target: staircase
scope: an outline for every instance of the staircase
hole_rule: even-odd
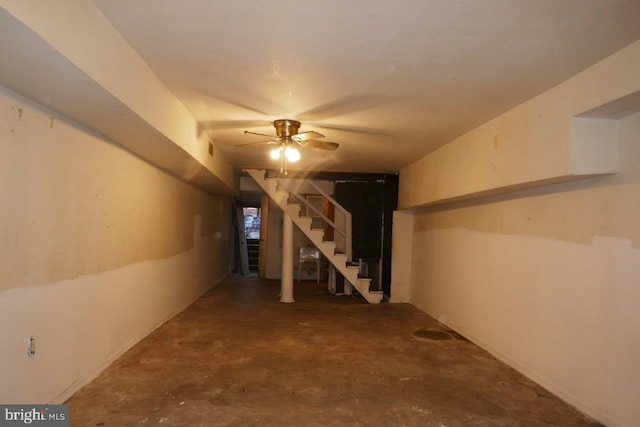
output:
[[[325,257],[364,298],[370,303],[380,303],[383,297],[382,291],[376,290],[370,290],[371,279],[359,277],[359,268],[357,264],[353,265],[347,254],[351,251],[346,249],[345,253],[336,251],[336,241],[323,241],[324,230],[311,228],[311,218],[306,216],[300,216],[301,204],[288,202],[292,195],[305,203],[300,196],[280,186],[278,178],[266,178],[264,170],[249,169],[245,170],[277,205],[283,212],[289,216],[296,225],[322,253]],[[344,209],[329,196],[322,194],[339,209]],[[351,247],[350,232],[345,235],[347,248]],[[335,224],[325,219],[329,224],[335,228]],[[341,230],[335,229],[337,233],[344,234]]]
[[[259,266],[259,253],[260,239],[248,239],[247,237],[246,241],[247,247],[248,262],[249,272],[258,272]]]

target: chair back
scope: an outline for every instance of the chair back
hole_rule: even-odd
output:
[[[318,248],[314,247],[300,247],[299,250],[299,259],[302,260],[319,260],[320,258],[320,252]]]

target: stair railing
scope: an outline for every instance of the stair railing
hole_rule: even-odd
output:
[[[314,206],[303,196],[294,191],[289,188],[286,189],[289,193],[304,204],[307,208],[307,209],[312,211],[326,223],[330,225],[334,230],[337,233],[344,238],[344,251],[347,256],[347,262],[352,262],[352,220],[350,212],[349,212],[324,190],[310,180],[305,180],[306,182],[334,206],[335,211],[340,213],[343,215],[344,219],[342,226],[337,224],[326,216],[318,209]],[[341,246],[336,238],[336,248],[340,250]]]

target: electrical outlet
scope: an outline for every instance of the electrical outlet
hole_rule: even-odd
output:
[[[34,356],[35,354],[36,345],[35,342],[35,337],[31,336],[30,338],[29,336],[28,346],[27,356]]]

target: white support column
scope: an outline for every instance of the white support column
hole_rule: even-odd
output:
[[[280,302],[287,303],[291,303],[295,302],[293,295],[293,224],[292,220],[286,212],[283,212],[283,233],[282,256],[281,290],[281,297]]]

